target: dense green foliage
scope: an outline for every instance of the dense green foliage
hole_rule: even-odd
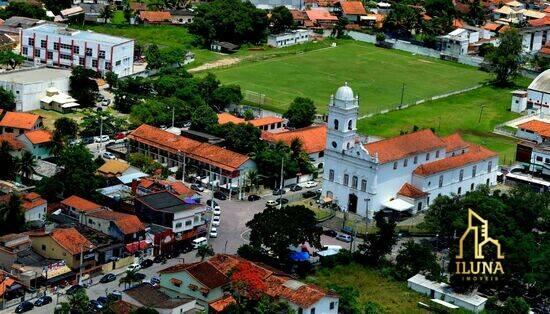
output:
[[[98,77],[98,73],[92,70],[88,69],[79,66],[74,68],[73,69],[70,78],[70,93],[78,102],[82,108],[94,107],[99,93],[99,89],[97,83],[94,79]]]
[[[14,111],[16,106],[15,102],[15,98],[12,92],[7,90],[2,87],[0,87],[0,109],[6,110],[9,111]]]
[[[311,125],[315,119],[316,109],[312,100],[308,98],[300,97],[296,97],[288,109],[283,116],[288,119],[288,126],[296,128],[301,128],[306,127]]]
[[[519,73],[519,71],[524,61],[522,55],[522,38],[516,29],[511,29],[500,35],[500,45],[493,50],[487,55],[487,59],[490,64],[491,71],[496,74],[496,83],[503,85],[509,84]]]

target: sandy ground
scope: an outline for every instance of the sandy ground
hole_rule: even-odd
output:
[[[216,68],[232,65],[240,62],[241,60],[240,58],[232,57],[228,58],[226,58],[215,61],[214,62],[206,63],[200,66],[193,68],[189,69],[188,72],[192,73],[206,70]]]

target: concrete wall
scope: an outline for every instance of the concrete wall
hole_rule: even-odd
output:
[[[40,99],[46,96],[46,88],[55,87],[61,92],[68,93],[69,89],[69,77],[52,80],[48,80],[40,82],[30,83],[25,84],[21,83],[16,83],[2,80],[2,76],[0,76],[0,86],[7,90],[12,91],[15,97],[16,103],[16,111],[30,111],[40,109]]]
[[[25,220],[26,222],[33,221],[44,221],[45,219],[46,214],[47,206],[46,204],[43,204],[25,212]]]

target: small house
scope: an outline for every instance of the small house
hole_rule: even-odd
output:
[[[221,41],[223,42],[217,41],[213,41],[210,46],[210,50],[217,52],[228,53],[232,53],[237,52],[240,47],[237,45],[229,42]]]

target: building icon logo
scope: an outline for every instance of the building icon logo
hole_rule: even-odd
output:
[[[499,241],[489,237],[489,225],[488,221],[480,216],[473,209],[468,209],[468,224],[467,228],[459,240],[459,251],[456,257],[455,266],[456,264],[456,274],[465,275],[466,280],[482,281],[483,280],[498,280],[495,275],[504,274],[502,264],[500,260],[504,259]],[[473,256],[466,254],[469,251],[464,251],[472,241],[473,243]],[[486,254],[494,255],[491,260]]]

